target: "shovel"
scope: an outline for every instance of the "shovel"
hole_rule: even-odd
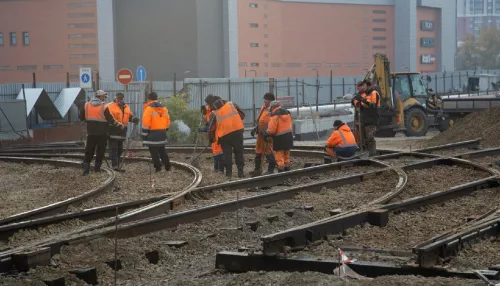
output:
[[[211,144],[208,144],[202,151],[192,158],[191,162],[189,163],[193,166],[197,168],[199,168],[199,158]]]

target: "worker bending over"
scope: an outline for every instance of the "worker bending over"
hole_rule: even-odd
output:
[[[214,161],[214,171],[224,172],[224,162],[222,146],[217,142],[217,138],[215,138],[215,141],[211,143],[212,152]],[[205,123],[205,127],[200,128],[199,132],[207,132],[210,119],[210,115],[212,114],[212,107],[214,95],[210,94],[205,98],[206,105],[201,105],[201,111],[204,116],[206,121]]]
[[[125,128],[121,128],[121,126],[111,126],[109,132],[109,140],[110,156],[112,163],[113,170],[121,172],[125,171],[119,169],[121,158],[123,151],[123,143],[126,139],[128,123],[131,122],[138,124],[140,118],[134,117],[128,105],[124,103],[124,93],[116,93],[114,101],[108,104],[106,112],[109,112],[114,119],[116,121],[121,124]]]
[[[325,152],[324,163],[327,164],[332,163],[334,159],[351,159],[355,154],[358,149],[355,139],[354,135],[348,125],[344,123],[340,120],[335,120],[334,125],[333,123],[334,130],[332,134],[328,139],[325,146]]]
[[[213,109],[209,122],[209,139],[213,142],[217,142],[222,146],[224,161],[224,165],[226,169],[226,177],[232,177],[232,154],[234,152],[239,178],[244,178],[243,136],[244,128],[243,120],[246,116],[241,109],[235,104],[230,101],[226,101],[217,96],[214,96],[212,105]]]
[[[357,95],[354,100],[353,103],[359,107],[360,112],[361,130],[363,139],[369,152],[370,157],[376,156],[376,143],[375,136],[377,129],[379,121],[380,97],[379,93],[374,89],[372,87],[371,81],[365,80],[363,85],[364,93]]]
[[[290,161],[290,151],[293,146],[292,119],[290,112],[288,110],[281,108],[279,101],[272,101],[270,105],[271,112],[268,127],[264,137],[272,136],[273,140],[273,149],[278,168],[278,172],[288,171],[291,170]]]
[[[255,167],[251,174],[253,176],[258,176],[262,175],[262,163],[263,155],[265,154],[268,163],[268,167],[267,174],[272,174],[276,166],[276,162],[272,150],[273,146],[273,142],[271,137],[264,139],[264,134],[267,129],[270,118],[270,103],[275,100],[274,94],[270,93],[266,93],[263,98],[264,100],[264,105],[260,109],[259,115],[257,121],[257,126],[250,132],[253,138],[257,133],[257,138],[255,150]]]
[[[90,164],[95,154],[96,157],[95,162],[94,171],[99,173],[103,161],[108,138],[108,134],[110,126],[118,129],[123,130],[124,126],[115,120],[111,115],[105,103],[105,99],[107,98],[107,93],[102,90],[97,90],[95,97],[85,104],[83,109],[80,113],[80,119],[82,122],[86,122],[87,128],[87,136],[84,159],[82,164],[84,176],[89,174]]]
[[[156,172],[160,172],[163,164],[166,171],[170,171],[171,169],[170,161],[165,149],[167,141],[166,133],[170,125],[170,119],[168,111],[158,100],[158,95],[154,92],[150,92],[148,96],[149,103],[145,109],[142,119],[142,129],[141,134],[143,138],[143,145],[148,147],[151,155]]]

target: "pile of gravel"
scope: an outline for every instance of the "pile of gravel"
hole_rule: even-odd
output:
[[[483,147],[496,147],[500,146],[500,132],[497,131],[500,129],[500,106],[483,111],[471,113],[455,123],[455,125],[427,142],[428,146],[447,144],[457,142],[482,138],[481,145]]]

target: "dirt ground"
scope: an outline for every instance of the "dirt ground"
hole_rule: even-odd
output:
[[[492,266],[500,266],[500,241],[499,237],[492,237],[480,241],[476,241],[470,245],[466,245],[464,249],[461,250],[456,257],[453,257],[449,263],[449,266],[455,269],[463,270],[472,269],[486,269]]]
[[[30,165],[18,163],[14,163],[0,162],[0,181],[2,181],[0,207],[0,218],[6,217],[21,212],[27,211],[76,196],[80,195],[93,189],[104,183],[107,177],[107,173],[100,173],[85,177],[81,175],[81,168],[57,167],[48,164],[40,165]]]

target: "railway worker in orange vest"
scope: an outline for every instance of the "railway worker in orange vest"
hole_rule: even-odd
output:
[[[211,146],[214,162],[214,171],[224,172],[224,162],[222,146],[218,143],[216,138],[214,142],[212,142]],[[211,114],[212,114],[212,107],[214,95],[210,94],[205,98],[206,105],[201,105],[201,111],[205,118],[206,122],[205,127],[200,128],[199,132],[207,132]]]
[[[226,171],[226,177],[231,178],[232,176],[232,153],[234,152],[239,178],[244,178],[243,136],[244,128],[243,119],[246,117],[244,113],[237,105],[230,101],[226,101],[217,96],[214,96],[212,105],[213,110],[209,120],[209,139],[213,142],[218,142],[222,147],[224,160],[224,164]]]
[[[85,104],[83,110],[81,110],[79,117],[82,122],[86,122],[87,128],[87,136],[84,159],[82,164],[84,176],[89,174],[90,164],[95,154],[96,156],[94,170],[96,172],[100,172],[102,163],[104,156],[107,143],[110,125],[119,129],[124,129],[124,126],[115,120],[107,110],[105,100],[107,97],[107,93],[102,90],[97,90],[95,97]]]
[[[362,127],[361,131],[363,132],[363,138],[366,144],[370,157],[376,156],[376,145],[375,134],[376,134],[379,122],[380,96],[378,92],[372,87],[371,81],[365,79],[364,84],[364,95],[356,98],[359,102],[360,110],[360,118]]]
[[[154,92],[150,92],[148,96],[149,103],[144,112],[142,119],[142,127],[141,134],[143,138],[143,145],[148,147],[151,155],[156,172],[160,172],[162,168],[162,162],[166,171],[170,171],[171,169],[170,161],[165,149],[167,141],[166,133],[170,125],[170,119],[168,111],[158,100],[158,95]]]
[[[108,104],[105,113],[110,113],[111,115],[117,122],[122,124],[125,128],[121,128],[118,126],[111,126],[109,132],[109,143],[110,153],[109,155],[111,159],[112,163],[113,170],[121,172],[125,171],[119,169],[121,158],[123,151],[123,143],[126,139],[128,123],[131,122],[138,124],[140,118],[134,117],[128,105],[124,101],[124,93],[116,93],[114,101]]]
[[[335,120],[334,125],[333,123],[334,130],[332,134],[328,139],[325,145],[325,153],[324,162],[325,164],[332,163],[334,158],[343,159],[348,159],[354,156],[356,151],[358,150],[354,135],[348,125],[347,125],[340,120]]]
[[[270,118],[270,103],[276,99],[273,93],[266,93],[263,98],[264,100],[264,105],[260,109],[259,115],[257,121],[257,126],[253,129],[251,133],[253,138],[257,132],[257,138],[255,150],[256,154],[255,159],[255,167],[251,175],[254,176],[258,176],[262,175],[262,169],[261,166],[264,153],[268,162],[268,167],[267,174],[272,174],[276,166],[276,162],[272,150],[273,142],[271,136],[264,140],[264,134],[267,129]]]
[[[272,101],[270,105],[271,111],[268,128],[265,134],[266,138],[272,135],[273,139],[273,149],[278,168],[278,172],[282,172],[291,170],[290,161],[290,150],[293,146],[292,118],[290,112],[283,108],[282,109],[279,101]]]

